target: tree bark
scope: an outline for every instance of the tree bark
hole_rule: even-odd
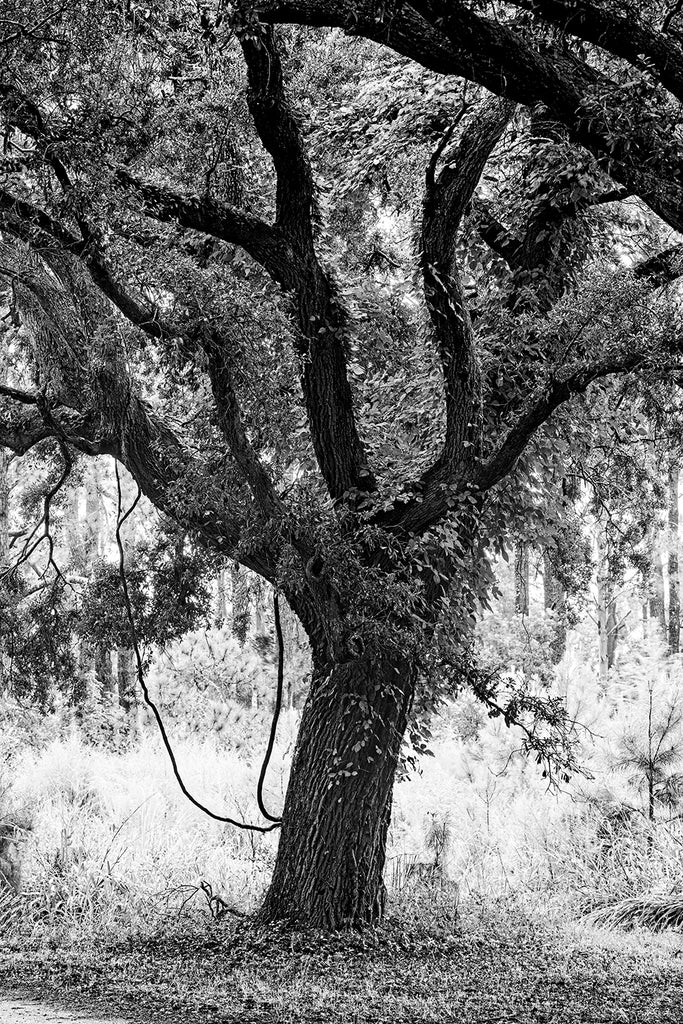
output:
[[[652,593],[650,599],[650,617],[655,620],[660,631],[663,639],[667,633],[665,612],[663,567],[661,553],[658,546],[653,562],[652,579]]]
[[[567,630],[566,617],[566,594],[562,583],[558,577],[550,554],[547,550],[544,554],[544,572],[543,576],[544,594],[544,603],[546,611],[552,611],[556,618],[553,639],[551,643],[551,657],[554,664],[559,663],[565,651]]]
[[[281,920],[326,929],[361,927],[381,918],[385,901],[383,875],[394,778],[414,687],[414,668],[380,652],[317,671],[304,709],[283,814],[283,825],[275,871],[260,916],[265,921]]]
[[[138,730],[137,719],[138,703],[136,685],[135,656],[131,649],[120,647],[117,653],[117,676],[119,703],[126,717],[126,725],[132,736],[136,735]]]
[[[530,582],[529,559],[529,552],[528,545],[524,542],[519,541],[515,553],[515,609],[516,613],[524,617],[529,615],[529,586]]]
[[[668,511],[669,533],[668,579],[669,589],[668,649],[671,654],[678,654],[680,649],[680,591],[678,550],[679,538],[679,472],[678,465],[672,461],[669,472],[669,507]]]

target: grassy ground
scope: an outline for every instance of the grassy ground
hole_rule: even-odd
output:
[[[362,1022],[527,1022],[631,1024],[679,1024],[683,1017],[683,940],[640,933],[600,933],[575,924],[563,924],[558,914],[528,913],[514,898],[493,904],[471,902],[449,920],[444,898],[428,896],[396,909],[382,928],[362,935],[323,935],[254,929],[246,922],[170,924],[163,934],[138,940],[54,948],[14,946],[8,936],[0,946],[0,991],[40,993],[58,1002],[118,1014],[135,1021],[239,1021],[262,1022],[323,1021],[327,1024]]]
[[[528,762],[509,764],[508,734],[492,735],[480,752],[448,739],[434,743],[436,758],[424,760],[420,774],[396,786],[387,880],[396,897],[386,925],[363,936],[320,936],[255,930],[243,921],[210,919],[206,887],[243,912],[251,912],[261,898],[273,864],[275,837],[228,831],[195,812],[182,797],[154,734],[145,734],[140,744],[119,754],[84,742],[73,730],[29,742],[4,730],[0,747],[0,813],[28,822],[21,845],[24,884],[21,896],[0,896],[0,993],[39,995],[58,1004],[141,1022],[318,1021],[333,1024],[360,1022],[504,1022],[570,1024],[683,1024],[683,936],[601,931],[577,923],[587,911],[613,907],[631,896],[681,899],[682,818],[660,819],[653,830],[641,814],[627,820],[610,816],[610,801],[593,802],[578,788],[553,794]],[[177,753],[190,788],[214,807],[232,810],[250,821],[256,814],[253,795],[263,747],[260,738],[247,753],[215,738],[178,738]],[[435,856],[427,838],[434,823],[447,826],[446,873],[459,884],[432,891],[410,890],[405,866]],[[295,722],[285,724],[269,775],[268,804],[281,806]]]

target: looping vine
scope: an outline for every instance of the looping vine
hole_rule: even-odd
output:
[[[280,826],[282,820],[268,814],[263,805],[262,788],[273,747],[281,703],[283,670],[283,641],[278,609],[276,613],[276,629],[278,636],[279,659],[278,674],[278,692],[268,746],[260,774],[257,792],[258,805],[262,815],[272,823],[264,826],[245,822],[214,812],[195,797],[188,789],[183,779],[158,706],[149,694],[125,569],[125,551],[121,532],[124,524],[130,517],[141,499],[141,491],[138,485],[136,497],[128,509],[124,513],[118,462],[114,462],[117,488],[117,518],[115,535],[119,556],[119,573],[125,609],[129,625],[138,681],[145,702],[152,712],[171,764],[174,775],[183,795],[196,807],[212,819],[246,831],[265,833],[272,831]]]

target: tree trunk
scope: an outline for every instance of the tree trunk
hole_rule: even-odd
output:
[[[95,649],[94,660],[94,667],[96,676],[102,687],[102,693],[108,705],[112,704],[117,691],[112,668],[111,653],[108,648],[99,646]]]
[[[385,900],[383,876],[394,779],[413,691],[414,673],[412,666],[381,655],[365,655],[316,674],[303,712],[286,800],[279,849],[273,878],[260,915],[264,921],[282,920],[327,929],[361,927],[381,918]]]
[[[126,726],[130,734],[136,736],[138,729],[138,706],[136,684],[136,673],[135,656],[132,649],[120,647],[117,653],[117,676],[119,703],[124,712],[126,720]]]
[[[619,635],[619,628],[616,597],[614,591],[615,586],[610,555],[611,548],[605,524],[598,521],[595,534],[597,561],[597,613],[599,652],[599,669],[602,686],[607,687],[609,671],[614,665]]]
[[[544,570],[543,574],[544,596],[544,604],[546,611],[552,611],[555,617],[554,635],[550,645],[552,663],[557,664],[563,656],[566,648],[567,629],[566,616],[566,594],[562,583],[558,577],[550,554],[546,551],[543,558]]]
[[[655,620],[663,638],[666,637],[666,626],[664,592],[664,583],[661,551],[658,549],[655,553],[653,568],[652,593],[650,600],[650,617]]]
[[[669,653],[678,654],[680,649],[680,593],[678,547],[679,541],[679,472],[678,465],[672,461],[669,473],[669,507],[668,511],[669,535],[668,577],[669,587],[669,606],[668,643]]]
[[[606,589],[599,578],[598,581],[597,616],[598,632],[599,654],[599,675],[602,686],[606,688],[608,681],[609,669],[610,665],[609,661],[608,606],[606,595]]]
[[[529,615],[529,584],[530,580],[529,559],[529,552],[528,545],[523,542],[519,542],[516,548],[515,555],[515,609],[516,613],[524,617]]]

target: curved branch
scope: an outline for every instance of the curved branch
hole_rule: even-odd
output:
[[[638,68],[642,67],[644,57],[658,71],[662,85],[679,99],[683,101],[683,47],[671,37],[650,28],[635,18],[632,12],[626,15],[608,7],[603,3],[599,4],[576,0],[510,0],[514,6],[530,12],[575,37],[598,46]]]
[[[472,218],[479,235],[492,251],[507,263],[508,267],[512,270],[518,269],[520,265],[520,254],[521,242],[496,218],[487,202],[479,197],[472,200],[471,208]]]
[[[473,484],[477,490],[484,491],[490,489],[510,472],[531,438],[556,409],[575,395],[585,392],[591,383],[603,377],[632,371],[643,366],[648,361],[641,353],[632,353],[619,358],[603,360],[590,364],[583,364],[572,370],[550,376],[528,399],[515,424],[511,427],[494,453],[480,468],[474,478]]]
[[[115,182],[139,199],[141,212],[163,222],[176,223],[183,227],[198,231],[239,246],[264,268],[274,280],[285,288],[292,288],[295,282],[293,274],[294,252],[281,231],[255,215],[226,203],[222,203],[207,197],[185,196],[169,188],[137,177],[124,168],[118,168],[115,173]]]
[[[352,3],[341,0],[263,0],[254,4],[262,20],[343,27],[350,34],[362,36],[381,43],[439,73],[455,75],[474,81],[495,93],[528,106],[543,103],[568,129],[573,139],[595,155],[604,171],[639,197],[675,230],[683,230],[683,146],[646,114],[638,125],[628,120],[621,93],[613,81],[570,51],[536,47],[506,24],[482,16],[461,0],[412,0],[411,4],[396,5],[378,17],[377,4],[368,0]],[[611,107],[604,102],[610,95],[615,99]]]
[[[443,454],[429,475],[471,460],[476,455],[481,417],[481,390],[478,364],[469,313],[466,307],[456,257],[458,235],[462,219],[490,155],[501,136],[513,112],[513,106],[495,98],[476,114],[455,151],[435,179],[431,162],[428,173],[422,225],[422,264],[426,300],[443,367],[446,402],[446,435]]]
[[[79,239],[61,224],[29,204],[13,200],[9,194],[0,192],[0,210],[9,210],[11,218],[0,218],[0,223],[16,236],[41,247],[43,256],[47,255],[46,246],[57,242],[66,249],[57,249],[81,258],[95,283],[132,324],[156,339],[184,339],[190,349],[194,349],[198,342],[205,348],[209,361],[209,373],[219,415],[220,425],[232,456],[242,472],[254,496],[266,514],[282,511],[270,479],[247,438],[229,367],[227,350],[223,340],[213,332],[202,330],[202,322],[195,332],[165,321],[156,307],[144,305],[118,282],[102,256],[93,253],[89,245]]]

